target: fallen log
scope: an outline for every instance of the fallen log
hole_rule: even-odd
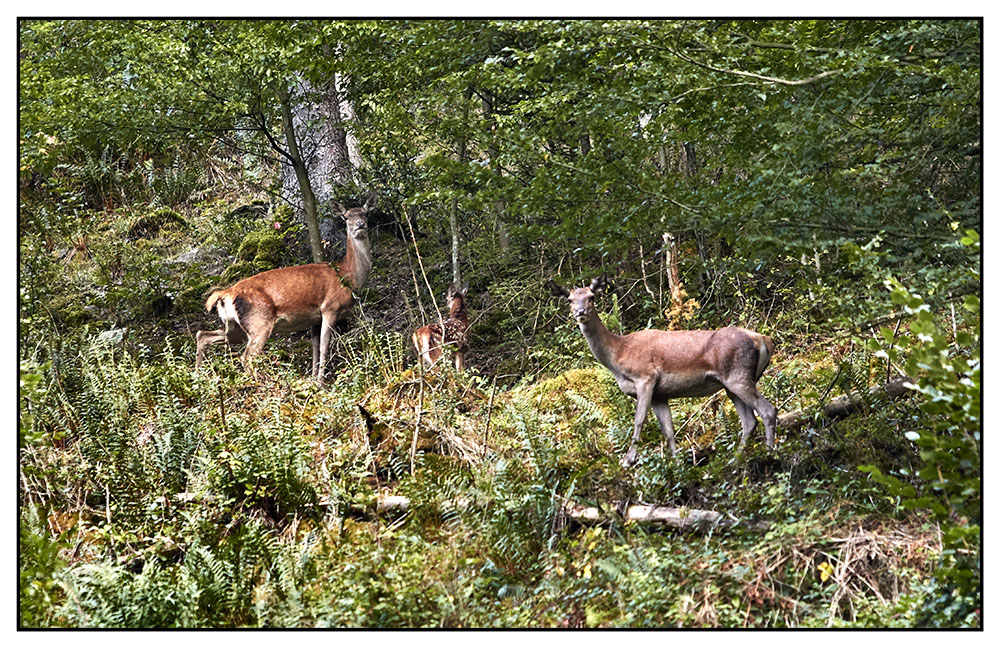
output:
[[[653,504],[638,504],[629,506],[620,517],[626,521],[657,524],[668,527],[689,530],[704,530],[716,527],[726,527],[735,525],[738,521],[715,511],[685,508],[666,507]],[[599,524],[609,522],[617,516],[598,507],[569,504],[564,509],[566,516],[578,522]]]
[[[668,507],[655,504],[634,504],[625,508],[625,502],[612,502],[611,508],[606,510],[598,507],[569,503],[564,506],[561,512],[566,518],[582,524],[606,524],[618,520],[628,521],[684,530],[704,531],[716,528],[724,528],[738,525],[758,530],[767,529],[767,523],[741,520],[716,511],[681,507]],[[326,511],[351,517],[370,518],[380,515],[403,515],[412,509],[411,500],[406,496],[381,494],[371,504],[349,503],[345,508],[329,498],[322,498],[313,505]],[[199,500],[207,501],[218,498],[212,494],[181,492],[168,498],[176,504],[184,504]],[[465,510],[472,505],[468,499],[460,498],[450,502],[451,507],[457,510]],[[168,497],[160,497],[156,501],[162,504],[167,503]]]
[[[834,420],[844,418],[860,410],[864,406],[865,401],[874,398],[884,400],[891,400],[913,392],[907,385],[915,382],[912,378],[904,377],[891,380],[886,383],[869,388],[866,397],[855,394],[846,394],[835,398],[821,410],[824,418]],[[778,417],[778,426],[787,429],[794,429],[810,423],[814,417],[816,411],[812,409],[803,409],[783,414]]]

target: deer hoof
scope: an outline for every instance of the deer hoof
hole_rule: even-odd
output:
[[[635,447],[630,447],[627,453],[620,463],[623,467],[627,468],[631,468],[636,464],[637,460],[637,452]]]

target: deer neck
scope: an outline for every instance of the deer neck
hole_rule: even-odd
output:
[[[585,338],[593,354],[597,360],[610,370],[614,371],[621,337],[607,329],[596,312],[586,321],[578,323]]]
[[[340,263],[338,268],[341,275],[349,280],[352,289],[356,291],[363,288],[370,274],[372,266],[370,255],[370,239],[367,237],[363,239],[357,239],[348,235],[346,256]]]
[[[464,304],[458,305],[450,310],[450,319],[463,323],[468,323],[468,316],[466,308]]]

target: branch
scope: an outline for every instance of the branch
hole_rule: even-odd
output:
[[[796,80],[788,80],[779,78],[775,78],[758,74],[736,70],[723,69],[700,62],[670,48],[666,46],[666,50],[681,59],[695,65],[715,72],[733,75],[737,75],[756,79],[773,84],[780,84],[788,86],[799,86],[809,84],[833,75],[839,74],[841,70],[834,70],[826,71],[806,79]]]
[[[915,390],[908,386],[915,382],[911,377],[895,378],[883,384],[870,387],[866,396],[859,396],[855,394],[846,394],[835,398],[822,409],[822,416],[828,419],[835,420],[849,416],[862,408],[864,401],[874,397],[883,397],[889,401],[911,393]],[[778,417],[778,426],[783,428],[794,429],[808,424],[812,420],[814,411],[810,409],[806,409],[787,413]]]

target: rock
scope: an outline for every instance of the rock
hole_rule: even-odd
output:
[[[192,263],[201,264],[212,260],[212,256],[208,249],[197,247],[177,256],[167,263],[181,263],[185,264]]]
[[[179,266],[196,265],[206,274],[218,274],[227,266],[226,259],[222,250],[202,247],[197,247],[180,254],[164,262],[168,266]]]
[[[120,344],[123,341],[127,331],[125,328],[116,328],[118,329],[107,330],[99,334],[94,340],[94,344],[98,346],[108,346],[108,347]]]

